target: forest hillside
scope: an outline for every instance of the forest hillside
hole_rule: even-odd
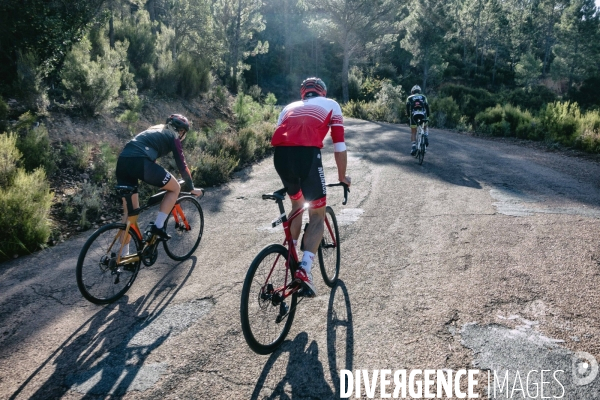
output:
[[[328,87],[328,96],[340,102],[345,116],[396,123],[406,123],[405,101],[412,87],[418,84],[432,106],[431,125],[475,134],[524,139],[600,153],[600,15],[593,0],[330,0],[7,0],[0,3],[0,207],[7,211],[1,215],[0,260],[17,256],[63,240],[69,230],[85,230],[115,217],[117,210],[109,210],[116,158],[124,143],[147,126],[160,123],[173,111],[189,116],[194,124],[185,144],[195,183],[198,187],[226,182],[234,171],[268,154],[279,106],[297,99],[301,80],[314,75],[323,79]]]

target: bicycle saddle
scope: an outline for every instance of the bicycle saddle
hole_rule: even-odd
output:
[[[277,201],[278,200],[282,200],[282,202],[285,198],[286,190],[286,188],[283,188],[270,194],[263,194],[262,197],[263,200],[273,200]]]
[[[138,188],[137,186],[118,185],[114,187],[114,188],[117,194],[121,196],[125,196],[131,194],[136,193]]]

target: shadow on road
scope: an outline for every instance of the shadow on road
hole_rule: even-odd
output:
[[[287,340],[270,356],[262,371],[250,399],[291,399],[295,397],[308,398],[339,398],[339,369],[347,369],[352,370],[354,341],[352,315],[349,297],[344,283],[340,280],[331,292],[327,314],[327,353],[330,373],[334,387],[333,391],[326,380],[323,365],[319,359],[319,348],[316,341],[309,342],[308,336],[306,332],[299,333],[292,341]],[[289,359],[285,371],[276,363],[284,353],[289,353]],[[265,396],[264,389],[268,390],[269,394]]]
[[[339,279],[337,285],[333,288],[330,296],[327,317],[327,344],[329,368],[335,392],[335,398],[340,398],[340,380],[339,371],[342,369],[353,370],[353,364],[354,335],[353,324],[353,320],[350,301],[347,289],[343,281]]]
[[[160,364],[149,366],[143,366],[145,359],[171,335],[170,331],[154,334],[145,334],[144,330],[163,313],[190,277],[197,264],[197,260],[195,255],[185,262],[173,266],[155,286],[145,295],[130,303],[127,295],[116,302],[102,308],[71,335],[27,378],[10,398],[15,399],[24,392],[28,385],[41,379],[45,379],[44,383],[28,398],[37,399],[60,398],[72,389],[84,394],[84,399],[93,396],[122,395],[133,388],[137,389],[160,376],[165,366]],[[41,371],[50,366],[54,366],[54,372],[48,377],[42,377]],[[187,272],[181,266],[192,261]],[[143,379],[135,379],[139,375],[143,375]]]

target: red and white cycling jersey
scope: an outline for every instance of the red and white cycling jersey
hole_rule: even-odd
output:
[[[344,139],[344,133],[343,118],[340,106],[336,101],[322,97],[315,97],[295,102],[290,104],[284,108],[280,114],[276,129],[271,142],[272,146],[302,146],[322,148],[324,139],[331,127],[331,135],[334,145],[334,151],[339,152],[346,150]]]

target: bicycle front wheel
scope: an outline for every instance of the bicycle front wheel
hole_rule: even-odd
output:
[[[425,146],[423,137],[421,135],[420,141],[419,139],[418,157],[418,161],[419,165],[422,165],[424,159],[425,151]]]
[[[297,302],[297,292],[290,293],[290,285],[293,279],[291,269],[286,267],[288,251],[283,245],[274,244],[266,247],[255,257],[247,273],[243,286],[240,310],[242,329],[246,341],[251,349],[259,354],[270,354],[283,342],[291,327],[295,315]]]
[[[86,299],[95,304],[107,304],[115,301],[124,295],[129,289],[136,278],[140,267],[140,260],[124,265],[117,265],[117,255],[121,247],[121,235],[125,232],[126,224],[114,223],[99,228],[85,243],[80,253],[76,268],[76,277],[79,290]],[[135,254],[141,251],[142,245],[138,237],[133,233],[129,245],[129,254]]]
[[[323,237],[320,245],[318,249],[318,254],[320,269],[324,280],[327,286],[332,287],[336,284],[339,276],[340,260],[341,253],[340,250],[340,242],[338,224],[333,209],[327,205],[326,210],[325,223]]]
[[[170,258],[177,261],[182,261],[190,257],[197,248],[202,238],[204,221],[203,212],[199,203],[193,196],[185,196],[178,199],[173,210],[169,215],[165,223],[167,233],[172,236],[170,240],[163,242],[164,250]]]

